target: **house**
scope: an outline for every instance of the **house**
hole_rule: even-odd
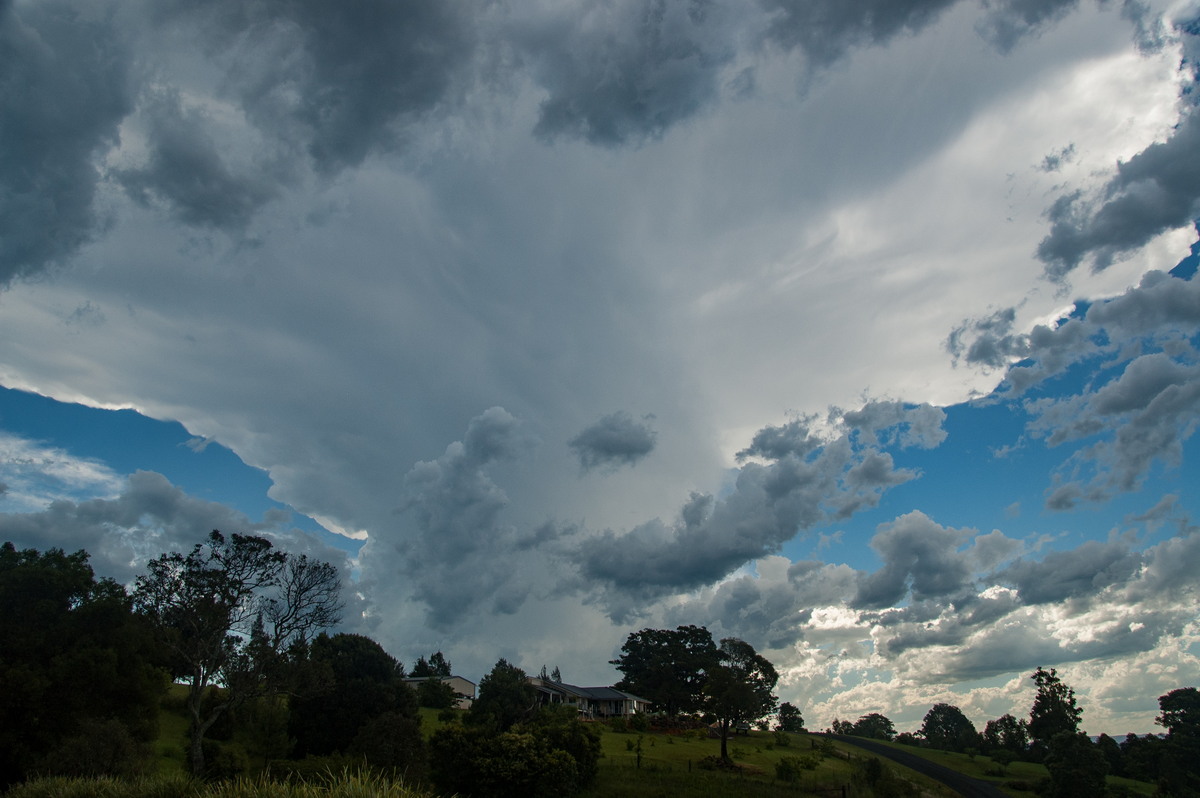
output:
[[[547,705],[563,704],[576,707],[581,715],[588,718],[626,717],[649,711],[650,701],[612,687],[582,687],[531,676],[527,680],[538,692],[539,703]]]
[[[448,677],[408,677],[403,680],[415,689],[422,682],[435,679],[450,686],[456,697],[456,709],[469,709],[475,698],[476,692],[476,684],[462,677],[453,675]]]

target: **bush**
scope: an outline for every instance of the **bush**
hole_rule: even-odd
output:
[[[781,730],[773,732],[773,744],[778,747],[790,747],[791,743],[791,737],[785,732]]]
[[[135,740],[124,724],[115,720],[86,720],[81,723],[77,734],[64,740],[48,754],[37,769],[41,773],[49,775],[82,777],[111,776],[127,778],[145,774],[150,758],[150,751],[148,746]]]
[[[648,732],[650,728],[650,719],[645,713],[639,713],[631,716],[628,720],[628,724],[629,728],[636,732],[643,733]]]

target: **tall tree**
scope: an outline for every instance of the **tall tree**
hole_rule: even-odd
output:
[[[1159,697],[1160,714],[1154,721],[1167,729],[1168,733],[1160,759],[1161,787],[1165,787],[1164,793],[1172,795],[1200,795],[1200,692],[1193,686],[1173,690]]]
[[[620,657],[610,662],[624,675],[615,687],[635,694],[652,702],[669,716],[699,710],[703,701],[703,690],[709,671],[718,664],[717,648],[708,630],[704,627],[690,625],[678,627],[674,630],[646,629],[630,634],[622,647]]]
[[[1077,733],[1083,710],[1077,706],[1073,689],[1061,681],[1053,667],[1048,671],[1040,667],[1030,677],[1037,685],[1037,692],[1032,706],[1028,725],[1029,735],[1040,753],[1044,754],[1051,740],[1057,735],[1064,732]]]
[[[434,677],[449,678],[452,674],[451,664],[444,656],[440,650],[433,653],[428,660],[423,656],[419,657],[410,674],[411,677]]]
[[[480,681],[478,695],[467,714],[467,720],[474,726],[489,726],[498,732],[506,731],[519,722],[532,718],[537,710],[537,691],[528,681],[524,671],[501,658]]]
[[[106,743],[146,741],[157,735],[157,708],[166,683],[163,652],[155,645],[149,626],[133,612],[124,588],[109,579],[96,580],[85,550],[67,554],[57,548],[41,553],[33,549],[19,550],[9,541],[0,546],[0,719],[0,787],[23,778],[33,769],[54,772],[69,758],[78,761],[80,753]],[[137,763],[112,759],[113,744],[109,746],[108,762],[94,763],[100,772],[112,772]],[[136,755],[136,744],[127,753]]]
[[[721,758],[728,761],[727,744],[731,729],[742,723],[748,723],[772,713],[776,705],[776,697],[772,692],[778,680],[778,675],[773,665],[748,643],[736,638],[726,638],[721,641],[716,665],[710,668],[704,688],[705,708],[718,719],[721,743]]]
[[[976,746],[978,742],[978,733],[973,725],[957,706],[944,703],[937,703],[929,710],[924,718],[921,733],[929,746],[937,749],[960,752],[967,748]]]
[[[149,562],[147,574],[138,578],[134,597],[137,608],[154,623],[173,658],[174,675],[188,682],[187,706],[190,718],[189,762],[194,775],[202,775],[205,769],[203,742],[205,734],[225,711],[267,691],[278,658],[291,643],[302,644],[315,632],[335,622],[340,613],[338,576],[332,566],[303,557],[294,558],[274,549],[270,541],[260,537],[234,534],[227,538],[215,529],[203,543],[197,543],[189,554],[167,553]],[[204,696],[210,686],[223,685],[222,700],[205,705]]]

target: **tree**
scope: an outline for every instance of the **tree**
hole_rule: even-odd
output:
[[[892,740],[896,734],[893,721],[879,713],[870,713],[860,717],[847,733],[851,735],[876,739]]]
[[[726,638],[721,641],[716,665],[710,668],[704,688],[705,709],[717,718],[720,732],[722,760],[728,760],[727,743],[731,728],[741,723],[748,723],[771,713],[775,708],[777,699],[772,693],[779,677],[772,664],[748,643],[736,638]]]
[[[776,727],[777,730],[790,733],[799,733],[804,731],[803,719],[800,710],[789,702],[783,702],[779,705],[778,712],[778,721]]]
[[[1086,734],[1071,731],[1059,733],[1049,741],[1045,764],[1050,776],[1051,787],[1049,794],[1053,798],[1091,798],[1105,794],[1105,776],[1109,769],[1107,761],[1102,753]]]
[[[411,677],[450,677],[452,673],[451,663],[446,659],[440,649],[427,660],[423,656],[419,657],[410,674]]]
[[[141,744],[156,737],[159,700],[166,685],[165,658],[155,642],[148,624],[134,614],[125,589],[110,579],[96,580],[86,552],[19,550],[9,541],[0,546],[0,719],[0,787],[24,778],[35,768],[43,772],[93,772],[123,773],[136,766]]]
[[[1154,720],[1169,731],[1160,760],[1160,787],[1166,795],[1200,795],[1200,692],[1193,686],[1173,690],[1159,697],[1160,715]]]
[[[978,734],[974,726],[958,707],[944,703],[938,703],[931,708],[924,718],[921,733],[930,747],[942,750],[961,752],[965,749],[976,747],[978,743]]]
[[[688,624],[672,630],[645,629],[629,635],[621,650],[621,656],[609,662],[623,673],[623,678],[615,685],[617,689],[631,692],[652,702],[669,716],[699,710],[704,700],[704,687],[709,671],[718,664],[717,648],[708,629]]]
[[[991,751],[1002,750],[1007,750],[1017,754],[1024,754],[1028,746],[1028,731],[1026,722],[1010,714],[1006,714],[997,719],[989,721],[986,725],[983,735],[986,747]]]
[[[528,681],[524,671],[501,658],[481,680],[477,697],[467,714],[468,723],[479,726],[489,726],[499,732],[506,731],[520,721],[530,719],[537,710],[537,694],[535,689]]]
[[[457,701],[457,696],[453,688],[439,677],[427,677],[416,684],[416,693],[419,706],[434,709],[448,709],[454,707]]]
[[[321,634],[309,645],[301,694],[292,699],[289,731],[296,741],[295,757],[322,756],[351,751],[365,727],[385,715],[408,719],[415,725],[418,715],[416,695],[404,682],[401,665],[375,641],[363,635],[344,634]],[[393,719],[380,722],[394,729],[401,722]],[[373,754],[375,748],[362,753]]]
[[[335,622],[340,612],[338,576],[334,567],[302,556],[294,558],[273,548],[268,539],[234,534],[227,538],[215,529],[203,543],[196,544],[189,554],[167,553],[149,562],[148,573],[138,578],[134,597],[137,608],[152,621],[172,655],[174,675],[188,682],[187,708],[190,716],[189,764],[194,775],[203,775],[205,768],[203,742],[206,733],[222,714],[251,698],[268,692],[275,683],[280,658],[289,645],[303,646],[313,633]],[[223,685],[225,699],[204,709],[204,695],[211,686]]]
[[[1044,753],[1049,743],[1056,735],[1066,732],[1077,733],[1083,710],[1077,706],[1073,689],[1062,682],[1053,668],[1048,671],[1040,667],[1030,677],[1036,684],[1037,690],[1031,711],[1028,726],[1029,735],[1040,753]]]

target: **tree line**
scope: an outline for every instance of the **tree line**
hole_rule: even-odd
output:
[[[831,733],[889,740],[915,746],[970,754],[985,753],[999,767],[1000,775],[1014,761],[1041,762],[1050,774],[1042,794],[1062,798],[1085,798],[1105,794],[1105,777],[1109,774],[1155,783],[1161,796],[1200,796],[1200,692],[1194,687],[1177,688],[1159,697],[1160,713],[1154,721],[1166,729],[1165,735],[1129,733],[1121,743],[1103,733],[1095,741],[1079,728],[1084,714],[1071,687],[1063,682],[1055,669],[1038,668],[1030,676],[1036,689],[1028,720],[1008,714],[987,722],[981,733],[957,706],[939,702],[926,713],[919,731],[897,733],[891,720],[879,713],[866,714],[854,721],[834,719]]]

